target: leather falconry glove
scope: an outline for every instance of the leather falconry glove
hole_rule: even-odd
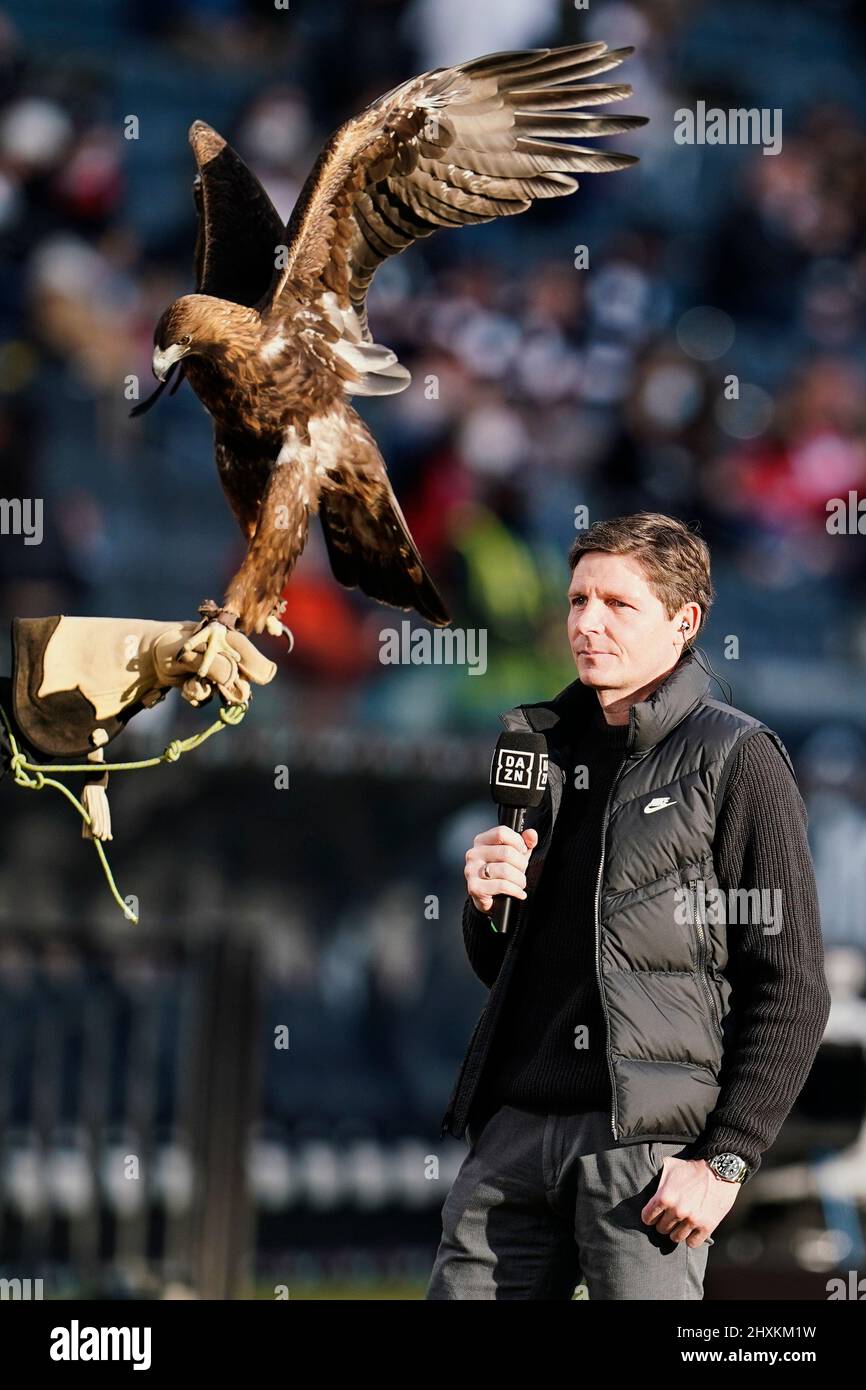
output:
[[[266,685],[276,675],[277,665],[263,656],[243,634],[228,631],[203,680],[197,675],[204,657],[204,641],[197,641],[202,625],[195,622],[163,622],[132,618],[75,617],[63,616],[12,620],[13,671],[11,680],[12,720],[24,742],[42,756],[65,759],[85,756],[94,766],[94,777],[88,779],[81,799],[93,822],[81,830],[86,837],[112,838],[105,789],[109,774],[99,771],[105,745],[118,735],[135,714],[158,703],[174,685],[196,707],[211,698],[215,688],[227,703],[245,703],[250,699],[251,683]]]

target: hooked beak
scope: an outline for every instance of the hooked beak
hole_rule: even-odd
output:
[[[163,350],[156,348],[153,353],[152,366],[154,375],[160,382],[164,382],[171,367],[178,361],[187,354],[188,349],[180,344],[176,343]]]

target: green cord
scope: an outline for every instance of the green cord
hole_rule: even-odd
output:
[[[130,771],[176,762],[182,754],[195,749],[214,734],[229,725],[237,726],[247,712],[248,703],[222,706],[217,720],[205,730],[184,740],[173,740],[160,755],[147,759],[123,763],[53,764],[49,766],[30,763],[18,746],[5,708],[0,703],[0,713],[6,726],[12,752],[10,767],[16,784],[37,791],[46,786],[53,787],[62,793],[78,811],[84,822],[90,827],[92,819],[82,804],[64,784],[45,774],[49,772],[80,772],[84,773]],[[120,896],[101,841],[94,837],[92,841],[101,863],[110,892],[126,918],[134,924],[138,924],[139,918]]]

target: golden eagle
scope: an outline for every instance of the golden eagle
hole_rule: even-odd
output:
[[[392,350],[373,341],[367,322],[366,294],[381,262],[438,229],[480,223],[526,210],[534,199],[567,195],[579,187],[575,172],[608,172],[636,163],[636,156],[590,149],[578,140],[630,131],[648,118],[585,114],[575,108],[597,106],[632,95],[628,85],[574,83],[617,67],[633,50],[595,42],[554,49],[503,52],[423,74],[394,88],[339,128],[324,146],[285,228],[262,186],[227,142],[203,121],[195,121],[188,134],[198,168],[194,189],[199,216],[195,293],[180,298],[163,313],[154,333],[153,373],[165,384],[177,363],[215,422],[215,456],[221,484],[248,543],[247,554],[225,593],[222,608],[203,606],[220,623],[248,633],[279,632],[280,595],[306,542],[309,513],[318,511],[336,580],[397,608],[414,609],[435,625],[451,621],[404,520],[374,438],[347,400],[352,395],[386,395],[404,390],[411,378]]]

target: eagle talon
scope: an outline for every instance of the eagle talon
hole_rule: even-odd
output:
[[[205,633],[205,645],[195,673],[200,682],[205,680],[217,655],[225,655],[230,662],[234,662],[234,653],[226,639],[227,630],[226,625],[213,619],[202,627],[196,635],[198,640]],[[180,652],[181,659],[188,662],[196,661],[198,657],[198,643],[194,647],[191,642],[187,642]]]
[[[214,620],[207,628],[207,639],[202,659],[197,672],[200,681],[205,679],[218,652],[225,649],[225,637],[227,629],[220,621]]]
[[[265,621],[265,630],[271,635],[278,637],[285,635],[288,641],[288,648],[289,654],[294,648],[295,642],[293,633],[289,628],[282,623],[276,613],[272,613]]]

